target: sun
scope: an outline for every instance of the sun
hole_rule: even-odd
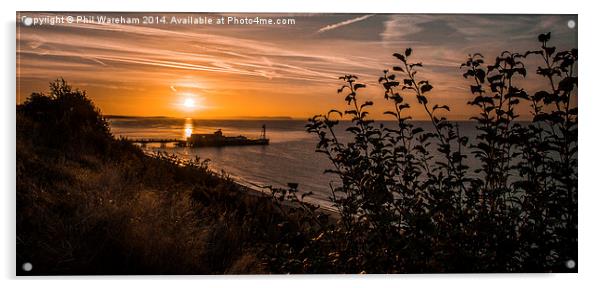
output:
[[[187,108],[192,109],[196,107],[196,104],[194,99],[190,98],[185,98],[183,102],[183,106]]]
[[[195,93],[189,92],[182,92],[177,96],[178,100],[174,104],[180,111],[188,114],[191,113],[201,111],[206,109],[205,102],[205,98]]]

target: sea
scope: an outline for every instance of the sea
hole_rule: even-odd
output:
[[[306,200],[325,207],[331,207],[329,197],[332,193],[331,187],[337,185],[338,181],[335,175],[324,173],[325,169],[333,169],[332,164],[324,154],[315,152],[318,137],[305,131],[306,120],[205,120],[188,118],[184,119],[160,117],[112,117],[108,119],[113,135],[132,139],[153,138],[185,139],[193,133],[212,133],[219,129],[227,136],[244,136],[250,138],[257,138],[261,137],[262,125],[266,126],[266,135],[271,144],[262,146],[236,146],[191,148],[172,145],[149,144],[142,148],[151,153],[161,151],[176,155],[183,159],[194,159],[198,157],[202,160],[209,159],[209,168],[216,173],[223,173],[238,183],[259,191],[268,192],[270,187],[287,188],[290,183],[296,183],[300,192],[314,192]],[[477,132],[473,122],[458,122],[460,133],[473,141]],[[351,124],[343,121],[337,131],[339,140],[343,142],[352,141],[352,136],[343,130]],[[428,131],[432,131],[431,122],[413,121],[414,125]],[[393,128],[396,122],[385,122],[376,123]],[[474,158],[467,161],[473,162]]]

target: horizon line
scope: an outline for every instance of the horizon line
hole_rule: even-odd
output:
[[[186,117],[175,116],[153,115],[147,116],[129,115],[125,115],[107,114],[102,117],[109,118],[153,118],[176,119],[208,120],[226,120],[249,121],[257,121],[261,120],[276,121],[307,121],[313,117],[306,117],[304,118],[288,116],[246,116],[224,117],[208,118]],[[449,118],[446,120],[454,122],[471,122],[475,120],[472,120],[467,118],[461,119]],[[394,122],[398,121],[395,119],[374,118],[376,119],[368,119],[375,121]],[[430,119],[409,119],[409,121],[419,121],[423,122],[425,121],[430,122]],[[339,119],[339,121],[344,122],[349,122],[353,120],[349,119]],[[517,123],[518,122],[530,121],[523,119],[517,119]]]

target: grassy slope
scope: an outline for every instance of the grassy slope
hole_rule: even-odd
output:
[[[68,148],[50,148],[40,145],[36,131],[42,128],[18,112],[17,132],[17,268],[25,262],[32,262],[34,269],[29,274],[208,274],[235,273],[267,273],[261,251],[280,238],[274,227],[282,220],[270,200],[247,196],[234,183],[210,173],[201,167],[190,165],[177,165],[174,161],[146,156],[129,144],[111,139],[108,151],[98,152],[86,147]]]

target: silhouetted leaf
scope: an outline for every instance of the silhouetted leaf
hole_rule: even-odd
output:
[[[549,41],[551,37],[551,33],[549,32],[545,34],[540,34],[538,37],[538,41],[543,43],[544,42],[545,42]]]
[[[433,87],[429,84],[427,83],[425,84],[420,87],[421,93],[425,93],[432,90]]]
[[[362,88],[365,88],[366,86],[366,85],[359,83],[357,84],[356,84],[352,87],[354,87],[354,91],[355,90]]]
[[[478,69],[476,70],[475,71],[475,75],[478,79],[480,83],[483,83],[485,81],[486,73],[483,69]]]
[[[403,62],[407,61],[406,60],[405,56],[402,55],[398,53],[395,53],[392,55]]]

